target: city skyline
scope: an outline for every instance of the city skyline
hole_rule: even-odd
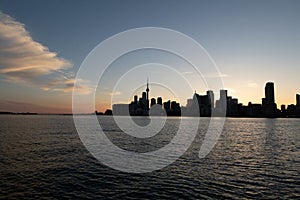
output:
[[[295,94],[299,94],[300,38],[299,14],[300,2],[291,0],[287,1],[225,1],[192,1],[188,3],[181,1],[159,1],[143,2],[131,0],[125,2],[113,0],[108,2],[96,1],[73,1],[65,0],[63,4],[58,0],[43,2],[31,0],[27,1],[1,0],[0,11],[0,111],[51,113],[72,113],[72,91],[76,74],[85,58],[93,49],[98,44],[111,36],[130,29],[142,27],[162,27],[175,30],[184,33],[202,45],[217,65],[221,74],[206,74],[206,78],[217,77],[223,78],[224,88],[234,96],[238,96],[241,103],[246,104],[250,101],[256,103],[261,103],[261,98],[264,94],[263,85],[267,82],[276,82],[277,108],[282,104],[288,105],[295,103]],[[99,85],[107,89],[101,91],[97,90],[95,99],[102,99],[96,103],[96,110],[102,111],[111,106],[111,99],[127,103],[126,89],[133,87],[130,82],[123,85],[123,90],[112,91],[117,77],[130,67],[144,63],[155,62],[162,63],[175,68],[185,77],[193,82],[196,91],[204,91],[208,89],[203,81],[194,79],[186,64],[175,57],[162,52],[145,51],[134,52],[119,59],[111,65],[111,70]],[[180,89],[181,85],[174,76],[164,76],[165,70],[156,66],[151,66],[148,68],[159,69],[161,73],[157,73],[155,69],[148,73],[152,82],[158,82],[162,79]],[[194,92],[186,90],[177,95],[183,99],[175,99],[171,92],[153,85],[156,89],[151,93],[155,95],[164,94],[165,99],[173,98],[182,104]],[[82,80],[82,94],[91,94],[91,89],[88,80]],[[144,82],[144,74],[137,72],[135,81],[140,88]],[[142,89],[134,88],[133,95]],[[86,113],[93,112],[90,109],[81,111]]]
[[[261,103],[254,103],[249,101],[247,105],[243,105],[238,99],[228,95],[228,90],[224,89],[219,89],[219,99],[216,98],[214,92],[211,90],[207,90],[205,95],[200,95],[195,92],[192,98],[186,100],[186,105],[181,105],[173,99],[168,99],[163,103],[164,98],[161,96],[156,97],[156,98],[149,96],[150,86],[149,81],[147,77],[146,89],[142,92],[142,96],[140,97],[136,94],[131,102],[119,104],[121,103],[112,104],[112,112],[109,107],[104,113],[109,115],[145,116],[153,115],[160,116],[198,116],[207,117],[216,116],[239,117],[266,117],[270,118],[279,117],[300,117],[300,94],[296,94],[295,103],[289,105],[283,104],[278,108],[276,103],[275,86],[274,82],[266,82],[264,90],[265,95],[261,99]],[[96,111],[96,114],[105,114],[100,112]]]

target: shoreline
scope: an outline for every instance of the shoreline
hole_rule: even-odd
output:
[[[81,115],[96,115],[95,113],[83,113],[79,114],[65,113],[39,113],[23,112],[19,113],[11,112],[0,112],[0,115],[55,115],[62,116]],[[273,117],[255,116],[227,116],[224,118],[243,118],[264,119],[285,119],[296,118],[300,118],[300,116],[295,116],[277,117]],[[180,116],[165,116],[168,117],[193,117],[208,118],[212,118],[209,116],[182,116],[178,115]],[[123,115],[113,115],[97,114],[98,117],[99,116],[125,116]],[[150,117],[148,116],[140,116],[135,115],[130,117]],[[223,117],[221,116],[212,116],[217,118],[219,117]],[[159,116],[154,116],[157,117],[161,117]],[[162,117],[164,117],[163,115]]]

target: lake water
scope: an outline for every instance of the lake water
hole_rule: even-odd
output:
[[[175,162],[164,168],[150,173],[136,174],[121,172],[113,169],[102,164],[89,153],[80,140],[75,128],[72,116],[39,115],[35,116],[7,115],[0,115],[0,180],[0,198],[91,198],[128,199],[138,198],[169,199],[221,199],[225,198],[236,199],[300,199],[300,119],[240,119],[228,118],[218,142],[209,155],[202,159],[198,158],[199,149],[208,124],[208,118],[202,118],[199,132],[189,149]],[[113,118],[108,116],[99,116],[99,121],[109,139],[115,144],[124,149],[137,152],[144,152],[153,151],[166,145],[173,138],[177,128],[179,118],[168,118],[165,126],[159,135],[145,139],[134,138],[122,133],[114,123]],[[137,118],[137,123],[143,123],[144,118]]]

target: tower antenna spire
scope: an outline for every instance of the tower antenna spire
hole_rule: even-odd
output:
[[[147,86],[146,90],[147,94],[146,98],[147,104],[147,109],[149,109],[149,90],[150,92],[149,87],[149,79],[147,76]]]
[[[149,92],[149,78],[147,76],[147,85],[146,92]]]

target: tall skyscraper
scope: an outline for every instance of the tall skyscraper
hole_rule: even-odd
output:
[[[227,99],[227,90],[220,90],[220,99],[225,98],[223,99]]]
[[[138,96],[136,94],[134,97],[134,103],[136,103],[137,105],[138,100]]]
[[[162,97],[158,97],[157,100],[157,104],[162,105]]]
[[[226,111],[227,105],[227,90],[220,90],[220,97],[219,101],[221,108],[222,109],[224,110],[222,111]]]
[[[299,107],[300,107],[300,94],[296,94],[296,106]]]
[[[169,112],[171,109],[171,102],[169,99],[168,101],[163,103],[163,106],[166,112]]]
[[[142,98],[143,100],[147,100],[146,96],[146,92],[142,92]]]
[[[209,99],[211,102],[211,108],[214,108],[214,95],[213,91],[209,90],[208,92],[207,90],[207,95]]]
[[[267,84],[266,82],[265,91],[265,96],[266,102],[267,104],[274,103],[275,103],[274,92],[274,83],[272,82],[268,82]]]
[[[155,105],[156,103],[156,99],[155,98],[151,98],[151,105],[150,103],[151,107]]]
[[[277,106],[275,102],[274,87],[274,83],[272,82],[267,82],[265,88],[265,98],[263,98],[262,107],[263,105],[263,112],[265,117],[276,117]]]

